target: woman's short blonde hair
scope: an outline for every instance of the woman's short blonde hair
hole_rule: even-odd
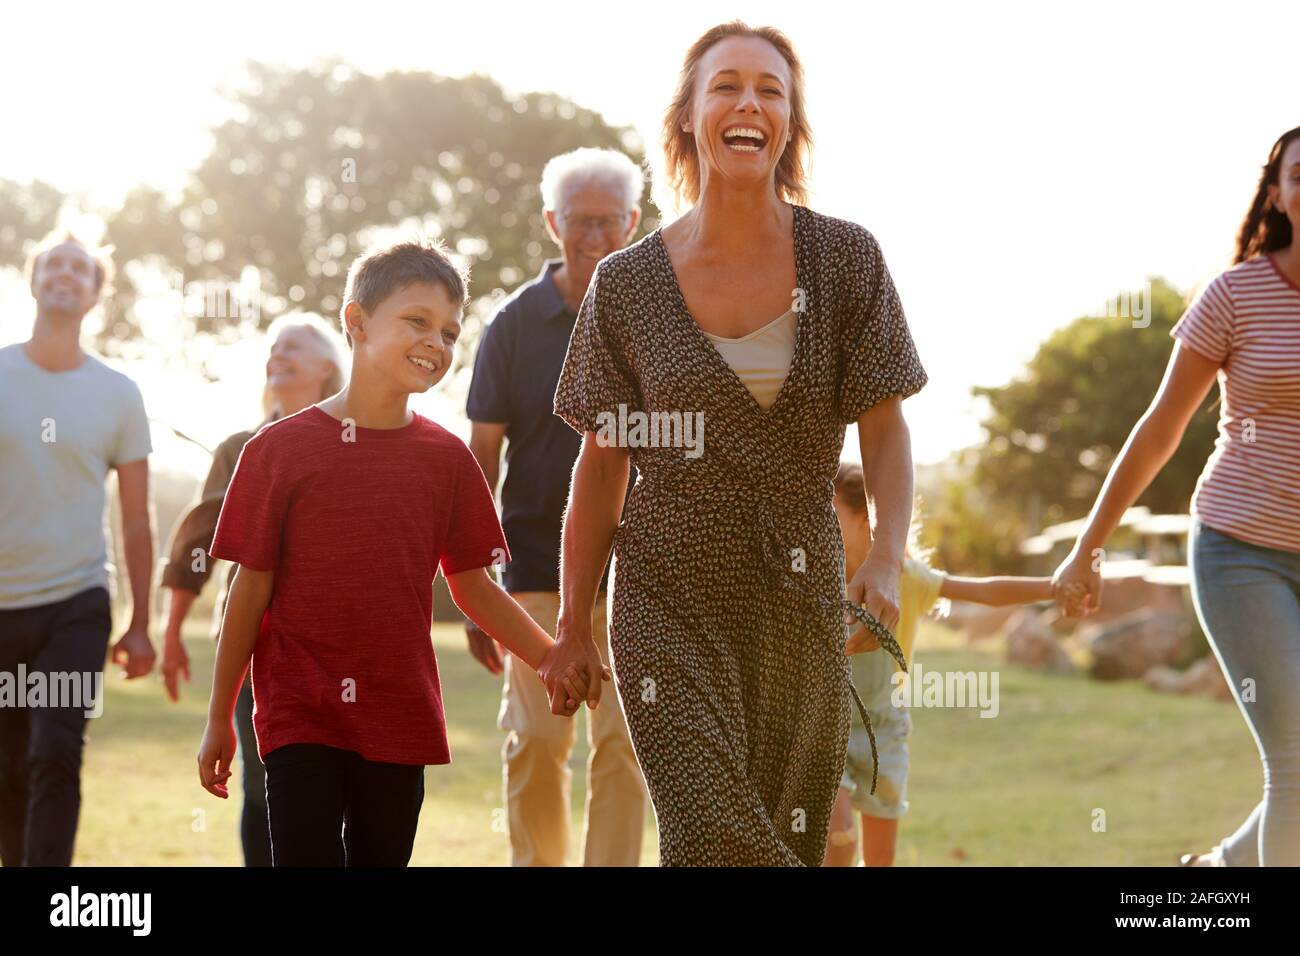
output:
[[[812,139],[804,98],[804,77],[802,64],[787,36],[773,27],[751,27],[738,19],[711,28],[692,44],[686,55],[671,103],[664,112],[661,137],[662,157],[662,178],[678,208],[686,208],[698,202],[701,182],[698,154],[693,134],[682,130],[682,124],[688,120],[701,58],[713,45],[728,37],[757,37],[767,41],[783,56],[790,70],[790,138],[778,162],[776,170],[776,191],[781,198],[795,204],[807,204],[807,168],[811,158]]]
[[[319,346],[321,356],[331,363],[332,371],[324,383],[318,400],[322,400],[340,391],[346,382],[346,348],[330,324],[316,313],[299,312],[283,315],[273,321],[266,331],[267,352],[284,331],[301,329],[309,333]],[[276,409],[269,385],[264,385],[262,400],[263,413],[268,418],[280,416],[280,410]]]

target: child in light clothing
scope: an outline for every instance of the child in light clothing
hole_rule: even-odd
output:
[[[852,654],[853,679],[869,715],[876,740],[879,765],[875,794],[871,792],[873,762],[868,732],[854,713],[843,778],[832,815],[824,866],[852,866],[854,861],[854,810],[860,816],[863,862],[864,866],[890,866],[894,861],[899,821],[908,808],[906,793],[909,765],[908,740],[913,726],[908,708],[894,702],[896,661],[885,651]],[[1051,600],[1051,578],[1016,577],[962,578],[931,569],[920,556],[915,523],[900,577],[899,594],[900,619],[894,635],[910,668],[919,621],[943,598],[999,606]],[[834,505],[844,542],[846,576],[850,578],[866,559],[871,547],[871,532],[860,464],[843,461],[835,479]]]

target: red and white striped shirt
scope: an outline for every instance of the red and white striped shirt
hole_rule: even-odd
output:
[[[1250,543],[1300,553],[1300,288],[1282,273],[1270,256],[1261,254],[1219,275],[1205,288],[1171,330],[1171,334],[1192,350],[1219,364],[1218,378],[1222,399],[1216,446],[1198,480],[1190,511],[1210,527]]]

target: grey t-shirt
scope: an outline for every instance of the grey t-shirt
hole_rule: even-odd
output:
[[[151,450],[149,426],[140,391],[133,381],[89,354],[77,369],[52,373],[33,363],[20,343],[0,348],[0,610],[56,603],[89,588],[108,585],[108,559],[104,529],[105,481],[109,468],[146,458]]]

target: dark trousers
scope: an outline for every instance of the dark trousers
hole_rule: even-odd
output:
[[[80,779],[88,705],[81,701],[79,706],[0,706],[0,858],[6,866],[70,866],[81,804]],[[102,674],[112,625],[109,595],[103,587],[95,587],[53,604],[14,610],[0,610],[0,672],[8,672],[17,693],[25,695],[28,687],[18,685],[18,667],[22,664],[28,677],[37,672],[47,675],[47,685],[54,686],[49,674]]]
[[[237,699],[235,713],[242,778],[243,801],[240,824],[241,843],[246,867],[271,867],[272,861],[265,782],[265,770],[258,753],[253,722],[253,700],[250,677],[246,679]]]
[[[286,744],[265,756],[267,799],[274,866],[376,866],[399,867],[409,863],[424,793],[423,766],[368,761],[355,752],[318,744]]]

